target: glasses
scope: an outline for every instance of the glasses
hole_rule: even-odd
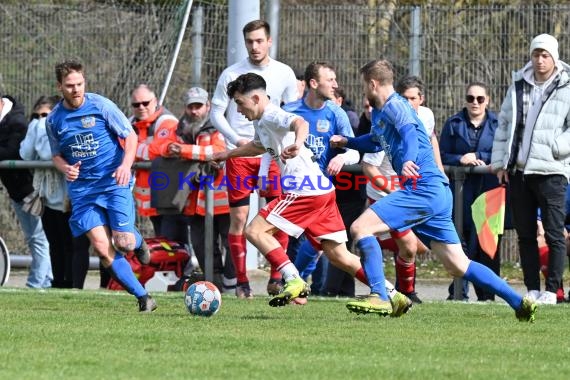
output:
[[[478,104],[481,104],[485,102],[486,98],[485,96],[478,96],[476,97],[472,95],[467,95],[465,98],[466,102],[468,103],[472,103],[476,100]]]
[[[33,118],[31,119],[36,119],[43,118],[47,117],[49,113],[45,112],[41,113],[32,113],[31,117]]]
[[[144,107],[148,107],[152,100],[148,100],[150,101],[135,102],[131,103],[131,104],[133,108],[138,108],[142,105]]]

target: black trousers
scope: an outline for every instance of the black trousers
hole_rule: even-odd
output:
[[[70,212],[64,212],[45,207],[42,217],[42,222],[44,230],[50,246],[50,255],[54,280],[53,278],[52,287],[57,288],[83,288],[85,279],[89,266],[89,242],[87,237],[83,236],[76,238],[72,236],[69,224]]]
[[[562,175],[524,175],[518,171],[510,180],[513,222],[518,235],[519,250],[525,285],[528,290],[540,290],[540,268],[537,237],[537,223],[538,209],[540,208],[542,222],[545,232],[545,238],[550,250],[548,268],[548,276],[545,287],[546,291],[555,293],[562,284],[562,279],[566,249],[564,236],[565,206],[565,197],[567,185],[567,178]]]

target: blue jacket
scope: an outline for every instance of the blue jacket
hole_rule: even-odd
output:
[[[486,164],[490,164],[494,137],[498,124],[498,120],[496,114],[491,111],[486,111],[486,115],[484,123],[481,127],[480,137],[476,146],[472,146],[469,138],[468,127],[467,112],[464,108],[463,110],[452,116],[446,121],[441,133],[439,142],[442,161],[443,165],[457,166],[461,166],[460,159],[464,154],[474,152],[477,158],[483,160]],[[464,205],[464,228],[470,229],[472,224],[471,205],[478,195],[486,191],[494,188],[499,185],[496,175],[492,174],[467,174],[463,187]],[[455,186],[451,186],[452,192]]]

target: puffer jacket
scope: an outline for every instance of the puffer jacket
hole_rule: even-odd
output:
[[[542,99],[542,106],[538,116],[532,133],[530,149],[524,168],[524,174],[531,174],[546,175],[559,174],[570,177],[570,66],[560,60],[559,70],[554,80],[544,92]],[[525,126],[522,120],[522,102],[523,86],[532,86],[524,79],[525,71],[532,70],[529,62],[523,69],[513,73],[513,81],[503,102],[499,116],[499,125],[495,134],[491,159],[491,165],[494,172],[503,169],[511,171],[515,170],[519,142],[519,130]]]
[[[10,96],[4,95],[4,98],[12,103],[12,108],[0,121],[0,160],[21,160],[19,153],[20,144],[26,134],[28,125],[24,113],[24,106],[19,102]],[[27,169],[0,169],[0,179],[2,183],[7,190],[10,198],[17,202],[21,202],[25,197],[34,191],[32,172]]]

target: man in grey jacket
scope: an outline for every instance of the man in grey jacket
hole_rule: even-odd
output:
[[[491,164],[500,182],[510,182],[514,226],[518,235],[518,242],[525,285],[528,291],[528,296],[543,304],[557,304],[556,292],[561,287],[564,267],[564,257],[566,252],[564,234],[565,205],[564,201],[570,168],[570,66],[559,60],[557,40],[552,35],[540,34],[533,39],[530,46],[531,60],[521,69],[513,74],[513,80],[501,108],[498,127],[494,139]],[[543,224],[550,253],[545,291],[540,293],[540,269],[537,238],[537,220],[540,216]]]

